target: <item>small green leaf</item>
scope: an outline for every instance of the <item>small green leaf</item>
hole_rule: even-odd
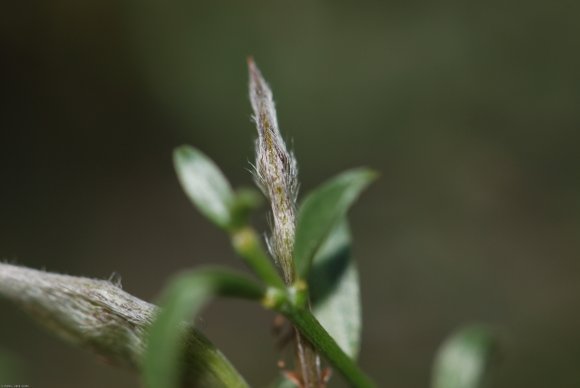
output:
[[[310,293],[313,306],[313,313],[346,354],[356,360],[360,348],[361,328],[361,313],[358,271],[351,255],[351,239],[347,221],[344,219],[336,224],[320,248],[313,261],[309,277]]]
[[[349,208],[359,195],[370,183],[377,176],[374,172],[365,168],[352,170],[342,173],[308,195],[302,204],[299,211],[297,225],[294,250],[294,255],[299,273],[302,277],[306,277],[313,258],[328,234],[338,221],[344,217]]]
[[[190,146],[180,146],[174,152],[174,162],[179,180],[185,192],[190,199],[199,210],[203,214],[217,225],[223,228],[228,228],[231,222],[231,207],[234,201],[234,194],[229,183],[215,163],[200,151]]]
[[[434,364],[432,380],[432,388],[485,388],[489,382],[489,375],[490,365],[493,360],[496,348],[496,342],[493,334],[488,328],[481,326],[471,326],[462,329],[451,336],[443,343],[438,351]]]
[[[225,357],[205,338],[198,336],[193,338],[184,336],[187,329],[191,329],[184,321],[197,313],[210,298],[217,295],[241,297],[251,299],[261,299],[264,293],[263,288],[250,279],[232,272],[216,269],[206,269],[183,273],[173,280],[165,290],[161,299],[162,308],[150,330],[148,346],[145,354],[143,366],[143,376],[146,388],[176,388],[181,381],[186,381],[188,386],[235,387],[246,387],[247,384]]]

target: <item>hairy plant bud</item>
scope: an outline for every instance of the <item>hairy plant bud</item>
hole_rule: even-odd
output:
[[[251,57],[248,61],[249,73],[249,91],[251,104],[254,112],[254,119],[257,126],[258,134],[256,145],[255,178],[256,182],[270,202],[272,214],[272,234],[268,240],[268,245],[272,254],[276,259],[282,270],[285,282],[289,284],[294,281],[295,271],[292,255],[295,235],[296,201],[298,191],[297,170],[297,165],[294,155],[288,151],[278,127],[276,112],[271,90]]]

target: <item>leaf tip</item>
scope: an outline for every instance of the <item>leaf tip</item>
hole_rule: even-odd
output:
[[[212,160],[199,150],[189,145],[182,145],[175,149],[173,155],[175,169],[179,180],[186,194],[196,207],[208,218],[222,228],[227,228],[231,221],[231,207],[234,200],[234,193],[228,181],[219,168]]]
[[[195,151],[192,146],[186,145],[180,145],[173,150],[173,156],[174,162],[178,162],[180,160],[184,159],[188,156],[195,152]]]
[[[432,388],[481,388],[488,385],[490,379],[493,365],[497,359],[498,347],[497,333],[491,328],[484,325],[477,324],[464,327],[450,335],[441,345],[435,358],[432,374]]]
[[[367,182],[367,184],[370,184],[377,180],[380,176],[381,175],[379,171],[371,168],[365,168],[367,167],[363,168],[363,174]]]

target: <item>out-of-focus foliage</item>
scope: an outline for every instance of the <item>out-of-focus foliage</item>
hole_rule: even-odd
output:
[[[461,329],[451,335],[441,346],[434,361],[432,383],[432,388],[482,388],[489,387],[492,363],[497,357],[497,341],[490,329],[483,326],[470,326]]]
[[[143,365],[143,375],[145,386],[149,388],[174,388],[182,386],[232,387],[243,388],[248,386],[244,379],[219,350],[202,335],[186,337],[183,322],[196,315],[205,304],[213,297],[222,295],[259,300],[263,295],[263,289],[248,278],[231,272],[213,268],[184,272],[177,276],[170,282],[161,299],[162,310],[150,329],[150,337]]]
[[[300,206],[296,230],[296,239],[294,249],[294,255],[299,273],[303,276],[307,275],[314,257],[331,231],[346,215],[347,211],[360,194],[371,182],[375,178],[376,174],[366,169],[359,169],[345,172],[334,178],[318,189],[308,195]]]
[[[234,200],[234,194],[227,180],[216,165],[200,151],[192,147],[186,146],[182,146],[174,152],[174,162],[180,182],[184,190],[190,199],[203,214],[219,226],[223,228],[229,227],[232,221],[231,210]]]
[[[351,234],[346,220],[342,220],[333,227],[313,260],[313,267],[310,273],[308,282],[311,294],[313,311],[316,317],[347,354],[354,359],[357,358],[360,348],[362,328],[362,316],[360,296],[360,283],[356,264],[352,257]]]

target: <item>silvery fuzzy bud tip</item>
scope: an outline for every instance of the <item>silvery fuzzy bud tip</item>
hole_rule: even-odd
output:
[[[296,200],[298,191],[297,170],[297,165],[294,155],[288,151],[285,143],[279,131],[275,107],[271,90],[251,57],[248,59],[249,77],[249,95],[254,114],[253,118],[257,126],[258,134],[256,146],[255,178],[258,185],[270,201],[273,221],[271,237],[269,243],[272,253],[282,269],[286,282],[290,284],[294,279],[294,265],[292,257],[295,229]]]

